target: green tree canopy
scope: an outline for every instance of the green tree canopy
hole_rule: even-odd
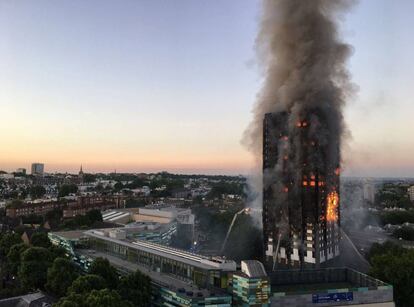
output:
[[[396,253],[392,253],[394,249],[389,249],[386,253],[383,249],[380,253],[376,254],[371,253],[371,268],[369,274],[374,277],[391,284],[394,288],[394,298],[398,306],[405,307],[410,307],[414,301],[414,250],[400,250]]]
[[[57,307],[87,307],[86,302],[85,303],[87,295],[83,295],[72,293],[67,296],[60,299],[57,303],[52,306]]]
[[[115,268],[111,266],[108,260],[100,257],[95,259],[91,266],[90,265],[89,273],[101,276],[106,282],[107,286],[111,289],[115,289],[117,288],[118,280],[118,275]]]
[[[30,240],[31,245],[37,247],[39,247],[50,248],[52,245],[48,237],[47,233],[43,232],[37,232],[33,234]]]
[[[17,274],[21,263],[21,256],[25,250],[29,248],[26,244],[22,243],[20,243],[12,246],[9,251],[7,255],[7,260],[8,268],[9,272],[15,275]]]
[[[87,183],[93,182],[96,181],[96,175],[92,174],[84,174],[83,179],[84,182]]]
[[[103,220],[102,215],[100,211],[95,209],[90,211],[89,210],[86,214],[86,217],[89,219],[91,224],[93,224],[95,222],[102,222]]]
[[[9,252],[12,246],[23,242],[20,235],[16,233],[13,233],[9,232],[7,233],[1,234],[0,239],[0,257],[4,258]]]
[[[107,289],[104,289],[100,290],[92,290],[92,292],[87,296],[86,301],[86,305],[89,307],[103,307],[101,306],[109,307],[113,307],[126,306],[122,302],[120,295],[114,290]]]
[[[391,224],[395,225],[400,224],[406,223],[404,222],[414,223],[414,210],[409,210],[405,211],[400,211],[382,212],[379,217],[380,217],[380,221],[381,225]]]
[[[135,306],[147,306],[150,304],[151,296],[151,285],[150,278],[138,271],[137,272],[121,277],[118,286],[118,292],[124,300],[131,302]]]
[[[407,240],[414,241],[414,228],[406,226],[404,226],[402,227],[397,229],[393,232],[393,236],[397,238],[401,238],[405,240]]]
[[[114,189],[117,191],[119,191],[125,187],[123,186],[122,182],[118,182],[114,185]]]
[[[50,251],[52,258],[52,259],[61,258],[67,258],[67,251],[63,248],[59,246],[52,245],[48,250]]]
[[[46,289],[50,291],[57,296],[60,297],[64,296],[74,280],[79,276],[78,272],[77,272],[76,268],[70,260],[63,258],[56,258],[51,266],[48,270],[47,274],[47,278]]]
[[[47,221],[50,223],[51,227],[57,227],[62,219],[63,213],[62,209],[58,209],[56,208],[51,211],[47,212],[45,216],[45,221]]]
[[[32,247],[23,252],[21,259],[21,263],[18,274],[21,283],[25,288],[30,289],[43,289],[44,286],[47,280],[47,272],[48,268],[51,264],[52,260],[52,255],[48,249],[41,247]]]
[[[377,256],[386,254],[391,253],[395,255],[400,255],[404,253],[405,249],[399,245],[396,244],[391,241],[386,241],[386,242],[382,244],[378,243],[372,243],[371,247],[367,256],[368,260],[371,261],[374,256]]]
[[[105,288],[106,287],[106,283],[105,279],[98,275],[90,274],[86,274],[88,275],[79,276],[72,284],[68,291],[68,293],[79,294],[83,294],[91,292],[93,290],[100,290]]]
[[[67,296],[63,298],[56,304],[53,306],[60,307],[133,307],[133,305],[127,301],[122,301],[121,297],[115,290],[105,289],[99,290],[92,290],[91,292],[83,294],[78,294],[72,293]]]
[[[147,182],[140,178],[135,178],[132,183],[126,185],[127,188],[134,189],[142,187],[148,184]]]
[[[224,181],[219,182],[213,185],[211,191],[207,194],[207,198],[210,199],[219,198],[219,199],[223,197],[223,195],[230,194],[238,195],[241,196],[245,196],[245,191],[244,193],[245,185],[246,184],[238,183],[231,183]]]
[[[42,197],[46,194],[46,190],[43,186],[39,185],[35,185],[30,188],[29,193],[32,199],[38,199]]]
[[[78,190],[78,189],[77,185],[73,184],[62,184],[64,185],[60,186],[58,194],[58,197],[63,197],[67,196],[72,193],[76,193]]]

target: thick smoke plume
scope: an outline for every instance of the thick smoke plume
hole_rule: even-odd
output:
[[[253,110],[254,118],[245,132],[243,142],[256,157],[260,164],[262,152],[263,122],[265,113],[285,112],[289,114],[288,123],[290,136],[297,133],[295,127],[299,121],[306,120],[310,125],[307,139],[317,144],[324,152],[309,158],[309,163],[319,167],[335,167],[331,163],[338,163],[339,150],[345,129],[342,111],[346,101],[353,92],[353,86],[350,82],[346,62],[353,48],[341,41],[338,31],[338,21],[355,1],[349,0],[263,0],[263,10],[258,37],[256,41],[259,58],[264,74],[264,83]],[[303,144],[296,144],[292,140],[288,152],[296,152],[289,166],[292,172],[299,168],[296,164],[301,163],[301,153],[297,154]],[[274,170],[264,171],[263,184],[274,184],[279,170],[277,165]],[[260,184],[252,184],[258,192],[262,190]],[[257,201],[256,208],[262,201]],[[323,163],[317,159],[324,159]],[[262,180],[255,180],[256,183]]]

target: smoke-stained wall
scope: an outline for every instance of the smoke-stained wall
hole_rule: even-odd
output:
[[[351,47],[341,41],[338,31],[338,20],[354,1],[343,0],[263,0],[263,11],[257,43],[258,51],[264,74],[264,83],[253,111],[254,118],[244,135],[244,142],[259,160],[263,152],[263,175],[264,205],[263,222],[265,245],[268,255],[274,259],[288,264],[319,263],[336,255],[338,231],[333,230],[339,226],[339,181],[340,147],[345,129],[343,117],[343,108],[348,97],[354,92],[345,62],[351,53]],[[326,256],[318,252],[320,248],[324,244],[321,240],[325,242],[322,252],[326,252]],[[267,247],[269,238],[273,240],[271,249]]]

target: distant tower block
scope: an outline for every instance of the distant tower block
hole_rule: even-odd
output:
[[[31,174],[34,175],[38,175],[42,176],[44,173],[44,164],[42,163],[32,163],[31,168]]]
[[[374,203],[375,201],[375,196],[376,190],[375,185],[370,181],[368,180],[363,183],[363,196],[364,200],[371,202],[369,203]]]
[[[340,224],[339,207],[339,143],[321,145],[315,140],[309,138],[309,129],[314,129],[312,121],[305,117],[294,123],[290,122],[289,113],[285,112],[266,114],[264,119],[263,138],[263,233],[266,262],[267,266],[273,269],[280,268],[318,268],[323,264],[339,255]]]

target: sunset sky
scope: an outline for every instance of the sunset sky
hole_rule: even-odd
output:
[[[251,156],[240,143],[243,132],[251,118],[251,110],[262,81],[256,58],[254,47],[260,13],[260,0],[210,0],[206,1],[180,0],[169,1],[161,0],[59,0],[1,0],[0,5],[0,169],[12,171],[19,167],[29,168],[31,162],[45,162],[47,172],[64,171],[77,171],[82,163],[86,172],[114,171],[144,172],[166,170],[171,172],[245,174],[253,165]],[[341,23],[343,39],[353,45],[355,51],[348,65],[360,92],[346,107],[346,119],[351,135],[344,149],[344,171],[347,176],[414,176],[414,61],[414,41],[412,37],[414,0],[361,0]]]

